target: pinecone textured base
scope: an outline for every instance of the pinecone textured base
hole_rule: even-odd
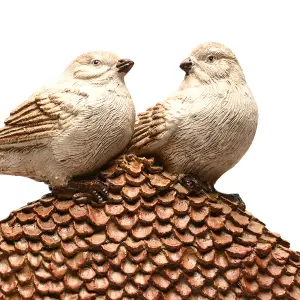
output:
[[[71,192],[46,195],[39,200],[11,213],[9,217],[0,222],[0,299],[108,299],[112,300],[123,299],[202,299],[300,299],[300,254],[289,249],[289,244],[278,235],[270,232],[263,223],[246,211],[244,205],[211,191],[200,182],[198,191],[190,190],[179,182],[178,176],[165,172],[161,166],[155,164],[153,159],[140,158],[131,155],[118,158],[100,173],[108,185],[109,199],[103,203],[93,202],[93,196],[87,193]]]

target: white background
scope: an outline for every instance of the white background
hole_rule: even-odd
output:
[[[10,1],[0,1],[0,77],[1,81],[0,108],[1,123],[8,116],[10,111],[23,101],[40,86],[61,73],[65,66],[75,57],[83,52],[98,49],[115,51],[120,57],[132,58],[136,64],[126,79],[127,85],[135,102],[137,111],[141,111],[161,100],[177,88],[184,76],[183,71],[178,68],[179,64],[197,44],[207,41],[219,41],[230,47],[236,54],[244,70],[246,78],[259,106],[260,117],[258,131],[252,147],[239,164],[221,178],[217,184],[219,190],[225,192],[239,192],[246,203],[248,210],[267,224],[270,230],[280,233],[282,237],[290,241],[293,249],[300,250],[299,225],[300,196],[298,191],[300,163],[299,152],[299,142],[300,36],[300,19],[296,1],[153,1],[21,1]],[[38,198],[49,190],[44,184],[27,179],[8,176],[0,176],[0,219],[6,217],[10,211]]]

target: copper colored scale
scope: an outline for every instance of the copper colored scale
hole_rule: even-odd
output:
[[[289,249],[289,243],[267,230],[264,224],[247,212],[243,205],[206,190],[203,185],[196,194],[179,183],[176,176],[164,172],[162,167],[154,164],[153,160],[131,156],[121,158],[111,163],[108,168],[101,172],[109,186],[109,200],[103,204],[96,203],[91,195],[82,193],[49,194],[13,213],[0,224],[0,299],[168,299],[172,300],[183,299],[300,299],[300,254]]]

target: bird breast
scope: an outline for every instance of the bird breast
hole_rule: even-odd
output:
[[[215,181],[224,173],[235,165],[242,157],[248,149],[252,142],[256,131],[258,115],[257,111],[257,107],[250,90],[246,86],[241,89],[229,90],[228,89],[223,92],[215,93],[208,91],[202,94],[201,99],[194,99],[190,104],[190,112],[187,118],[182,122],[173,136],[169,144],[163,150],[166,159],[171,167],[175,171],[200,173],[203,178],[211,181]]]
[[[132,136],[135,116],[134,108],[131,99],[128,95],[107,93],[107,95],[103,94],[99,97],[91,97],[89,101],[82,108],[69,127],[62,130],[58,137],[52,142],[55,157],[71,170],[76,173],[83,173],[87,170],[101,166],[101,165],[124,149]],[[80,165],[77,161],[81,161]]]

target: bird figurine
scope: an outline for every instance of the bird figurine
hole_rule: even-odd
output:
[[[213,187],[215,183],[223,174],[234,166],[244,155],[253,141],[258,123],[258,108],[246,81],[243,71],[234,53],[224,45],[214,42],[208,42],[198,46],[191,52],[190,56],[179,65],[186,72],[185,77],[178,90],[164,101],[139,114],[136,122],[134,135],[129,145],[128,152],[140,155],[154,155],[161,158],[166,169],[171,172],[190,174],[209,184]]]
[[[133,61],[126,59],[121,59],[115,54],[104,51],[97,51],[80,55],[68,66],[58,80],[34,93],[28,100],[15,109],[5,121],[5,127],[0,129],[0,174],[23,176],[47,183],[54,190],[72,186],[73,178],[86,174],[90,174],[125,149],[134,132],[135,110],[133,102],[124,81],[125,76],[133,66]],[[82,180],[81,184],[88,188],[90,184],[94,190],[102,190],[101,180]],[[77,180],[78,185],[81,180]]]

